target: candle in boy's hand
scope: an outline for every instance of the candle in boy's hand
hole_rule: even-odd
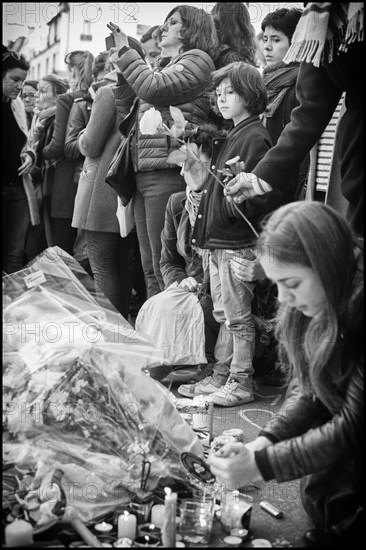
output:
[[[19,519],[14,521],[10,524],[5,527],[5,546],[10,547],[25,547],[33,543],[33,529],[31,524],[23,520]]]
[[[170,488],[165,488],[165,492],[166,494],[164,504],[164,520],[162,532],[162,542],[164,546],[175,547],[176,527],[177,496],[177,493],[173,493]]]
[[[135,515],[131,514],[127,511],[126,511],[118,517],[118,538],[126,537],[134,540],[136,533],[136,528],[137,520]]]

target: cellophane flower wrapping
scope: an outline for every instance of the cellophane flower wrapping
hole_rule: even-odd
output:
[[[3,390],[3,464],[24,465],[35,474],[28,488],[37,492],[39,499],[45,503],[54,497],[52,484],[56,474],[66,499],[66,510],[75,508],[83,520],[88,521],[130,500],[135,495],[142,497],[156,486],[161,477],[170,476],[185,481],[186,473],[179,460],[180,453],[186,451],[203,456],[201,442],[175,409],[168,391],[148,375],[149,358],[157,359],[156,349],[109,305],[105,307],[80,282],[80,277],[71,257],[59,253],[59,249],[48,249],[25,270],[3,277]],[[151,471],[145,487],[142,481],[143,461],[151,463]],[[52,518],[52,506],[48,512]]]

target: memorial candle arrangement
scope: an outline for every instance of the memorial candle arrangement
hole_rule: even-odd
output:
[[[177,502],[177,493],[173,493],[171,489],[167,487],[165,490],[166,495],[164,502],[164,519],[162,531],[162,542],[164,546],[171,547],[175,547],[176,529]]]

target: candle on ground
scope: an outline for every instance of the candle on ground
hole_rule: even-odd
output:
[[[20,519],[14,521],[10,524],[5,527],[5,546],[10,547],[15,547],[19,546],[26,547],[33,543],[33,529],[30,523]]]
[[[151,523],[161,528],[163,526],[164,516],[164,505],[154,505],[151,510]]]
[[[135,515],[131,514],[127,511],[126,511],[118,517],[118,538],[126,537],[134,540],[136,533],[136,528],[137,520]]]
[[[104,533],[112,531],[113,527],[110,523],[107,523],[103,521],[102,523],[99,523],[94,526],[94,529],[99,532],[104,532]]]
[[[165,490],[166,495],[164,502],[164,521],[162,531],[162,542],[164,546],[175,547],[176,539],[176,523],[177,501],[177,493],[173,493],[171,489],[167,487]]]

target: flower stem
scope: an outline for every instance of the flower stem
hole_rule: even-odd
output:
[[[189,151],[190,151],[195,158],[197,160],[202,164],[209,173],[219,185],[225,188],[225,184],[209,169],[205,163],[203,163],[201,159],[197,156],[195,152],[190,149]],[[235,203],[231,203],[235,209],[244,220],[249,226],[258,239],[259,235],[251,223],[247,218],[241,211]],[[176,138],[177,140],[183,144],[186,144],[182,139],[178,138]]]

